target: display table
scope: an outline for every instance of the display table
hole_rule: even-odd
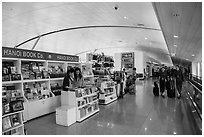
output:
[[[69,126],[75,123],[76,123],[76,107],[72,106],[62,106],[56,109],[56,124],[62,125],[65,126]]]
[[[116,91],[115,82],[111,81],[105,81],[101,83],[101,91],[99,95],[99,104],[105,104],[105,105],[110,103],[116,100],[117,100],[117,96]]]
[[[80,122],[93,115],[98,112],[99,112],[98,100],[97,96],[98,92],[96,87],[92,86],[88,87],[88,86],[85,88],[81,88],[77,89],[74,91],[62,91],[61,96],[61,105],[74,106],[76,109],[75,115],[77,123],[78,122]]]

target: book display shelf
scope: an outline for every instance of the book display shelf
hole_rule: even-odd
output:
[[[7,94],[11,92],[11,96],[15,97],[23,101],[23,105],[24,111],[21,112],[23,115],[25,121],[53,112],[55,112],[55,109],[60,106],[60,102],[62,86],[63,80],[69,65],[80,65],[78,56],[51,53],[38,51],[28,50],[14,48],[2,47],[2,86],[3,90],[2,94],[4,97],[8,96]]]

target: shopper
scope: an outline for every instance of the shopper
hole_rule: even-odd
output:
[[[133,68],[132,74],[129,76],[128,81],[130,81],[129,84],[129,93],[131,94],[135,94],[136,90],[136,82],[135,84],[137,77],[137,75],[136,68]]]
[[[63,89],[64,91],[68,91],[69,88],[72,88],[70,89],[74,88],[74,69],[73,68],[69,68],[67,71],[67,73],[64,78],[63,83]]]
[[[123,98],[123,94],[125,93],[123,93],[125,88],[127,87],[125,87],[126,85],[127,74],[125,68],[123,68],[122,75],[122,79],[120,85],[121,89],[120,90],[120,97]]]
[[[81,88],[79,87],[84,87],[84,81],[83,76],[81,72],[80,68],[76,67],[75,69],[74,76],[74,87]]]
[[[137,76],[136,68],[133,68],[133,73],[132,74],[134,82],[135,80],[136,82]]]
[[[166,72],[164,67],[162,67],[160,73],[159,77],[160,91],[162,97],[166,97],[164,96],[165,92],[165,86],[166,76]]]
[[[180,68],[178,67],[180,66],[176,66],[175,81],[176,79],[176,87],[178,92],[178,96],[177,96],[179,100],[181,98],[181,94],[182,86],[183,81],[184,81],[182,72]]]

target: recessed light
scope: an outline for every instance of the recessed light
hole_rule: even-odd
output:
[[[176,35],[172,36],[175,38],[178,38],[178,36]]]
[[[149,38],[145,37],[145,41],[146,40]]]
[[[175,132],[173,132],[173,134],[178,134]]]
[[[128,19],[128,17],[124,16],[124,19]]]
[[[196,55],[192,54],[193,57]]]
[[[176,47],[177,47],[177,45],[173,45]]]

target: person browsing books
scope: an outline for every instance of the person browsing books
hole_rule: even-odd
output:
[[[63,83],[63,89],[64,91],[68,91],[69,87],[70,89],[74,88],[74,70],[75,69],[71,68],[67,70],[67,73],[64,78]]]
[[[78,88],[81,87],[85,86],[84,85],[84,81],[83,76],[81,72],[80,68],[76,67],[74,73],[74,86]]]

